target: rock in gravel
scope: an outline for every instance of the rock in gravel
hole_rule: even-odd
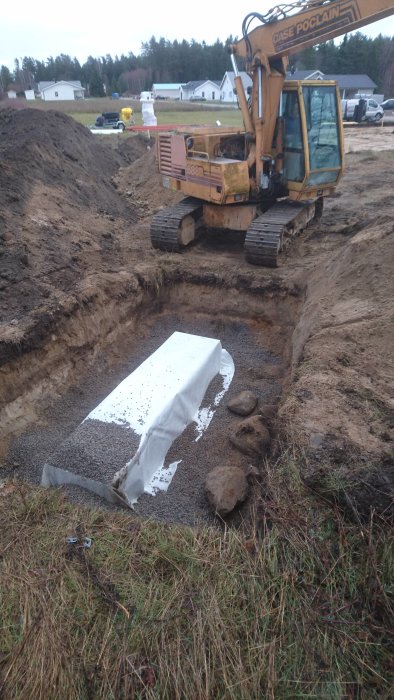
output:
[[[245,419],[239,423],[238,427],[234,433],[230,434],[230,442],[239,450],[243,453],[251,457],[263,457],[267,454],[271,440],[269,432],[265,425],[262,415],[255,415]]]
[[[212,470],[207,476],[205,484],[205,489],[207,497],[216,514],[223,517],[230,513],[238,503],[242,502],[246,499],[248,490],[248,484],[246,476],[243,470],[234,466],[219,466]]]
[[[232,399],[228,401],[227,406],[230,411],[238,415],[243,416],[247,416],[251,414],[255,408],[257,404],[257,398],[253,392],[248,390],[244,390]]]

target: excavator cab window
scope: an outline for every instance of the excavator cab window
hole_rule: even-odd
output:
[[[285,89],[282,94],[282,115],[284,122],[283,172],[285,181],[303,183],[307,188],[336,183],[340,174],[342,166],[341,159],[341,139],[339,127],[340,119],[338,112],[337,92],[334,84],[314,85],[303,85],[301,91],[295,88]],[[304,160],[309,152],[309,162]],[[308,146],[304,145],[303,134]]]
[[[306,186],[333,183],[337,181],[341,165],[341,156],[339,126],[339,119],[335,86],[324,85],[320,86],[315,85],[310,87],[304,86],[302,91],[304,102],[309,150],[309,162],[310,174]]]
[[[282,115],[284,119],[284,178],[289,181],[303,182],[305,175],[305,170],[304,149],[302,135],[301,117],[298,93],[296,90],[285,90],[282,95]]]

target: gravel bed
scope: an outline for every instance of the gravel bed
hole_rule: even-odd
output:
[[[257,395],[260,406],[277,401],[280,393],[281,360],[264,349],[263,340],[242,321],[221,319],[200,315],[196,318],[174,314],[163,314],[151,323],[151,327],[145,329],[139,349],[132,352],[125,362],[125,355],[111,365],[111,357],[100,358],[79,387],[72,389],[49,406],[45,416],[46,423],[24,435],[14,442],[7,459],[8,472],[34,483],[40,483],[42,467],[45,462],[94,479],[110,482],[115,472],[131,459],[139,443],[139,436],[122,426],[90,420],[78,425],[101,400],[176,330],[220,339],[223,347],[232,355],[235,365],[235,374],[229,390],[215,411],[214,418],[201,438],[197,440],[196,426],[192,423],[173,444],[166,458],[166,465],[182,459],[167,492],[160,492],[155,496],[143,494],[134,508],[139,515],[164,521],[189,524],[212,523],[214,519],[204,494],[204,483],[207,473],[216,466],[229,463],[245,466],[251,461],[230,445],[227,434],[237,426],[239,419],[226,408],[227,399],[248,388]],[[72,500],[92,507],[117,508],[101,502],[97,496],[74,486],[65,488]],[[202,404],[209,407],[222,385],[221,377],[212,380]]]

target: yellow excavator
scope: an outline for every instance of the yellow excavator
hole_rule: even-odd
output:
[[[162,210],[154,216],[151,225],[152,247],[167,251],[180,251],[197,237],[200,228],[233,230],[246,232],[244,247],[247,260],[253,264],[276,267],[279,254],[289,239],[322,213],[324,197],[332,194],[343,172],[344,152],[340,96],[335,81],[286,81],[288,57],[297,52],[394,14],[394,0],[298,0],[278,5],[264,15],[254,12],[246,15],[242,28],[243,38],[229,47],[234,72],[237,95],[242,112],[244,129],[233,127],[190,127],[159,133],[156,145],[158,169],[163,179],[163,185],[186,196],[179,203]],[[245,93],[236,58],[243,61],[252,81],[251,94]],[[256,21],[259,25],[249,30]]]

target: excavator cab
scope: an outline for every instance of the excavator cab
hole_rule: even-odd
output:
[[[339,97],[336,83],[327,81],[289,81],[285,85],[282,95],[280,116],[283,124],[283,180],[291,199],[298,200],[308,199],[327,194],[337,185],[343,170],[343,132]]]
[[[279,115],[272,120],[273,141],[269,144],[270,154],[261,159],[265,167],[259,180],[256,175],[255,145],[246,132],[234,127],[191,127],[158,134],[157,158],[164,185],[187,196],[182,202],[156,214],[151,224],[151,240],[154,247],[162,250],[179,251],[196,238],[198,228],[244,231],[246,235],[244,247],[247,260],[253,264],[274,266],[287,238],[294,235],[313,219],[321,215],[323,197],[333,193],[342,173],[344,150],[340,100],[336,83],[332,81],[290,81],[284,83],[280,98]]]

